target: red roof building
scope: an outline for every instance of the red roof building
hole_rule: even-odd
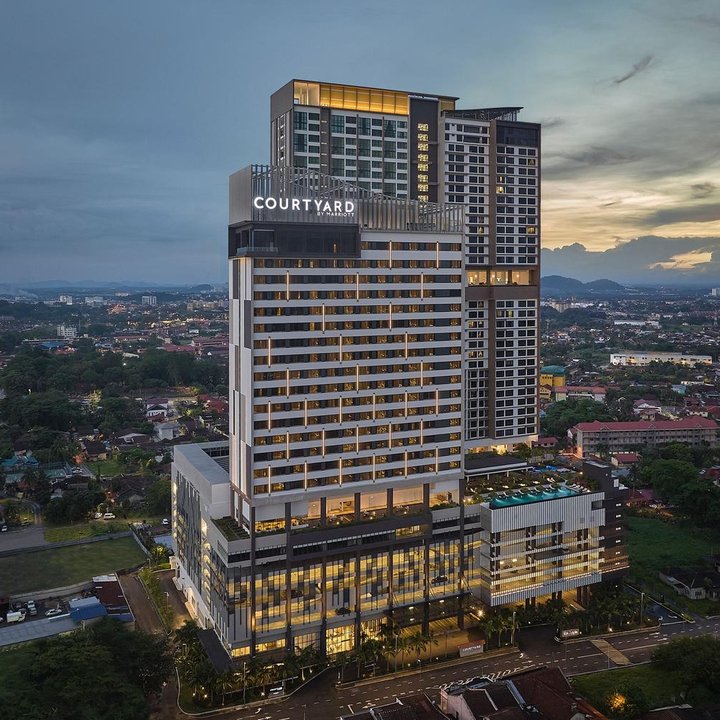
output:
[[[718,446],[718,425],[713,419],[697,416],[693,416],[677,420],[661,421],[645,421],[611,422],[597,421],[580,423],[567,431],[574,444],[576,456],[581,457],[601,451],[616,453],[631,451],[648,446],[658,446],[675,442],[696,446],[706,444],[712,447]]]

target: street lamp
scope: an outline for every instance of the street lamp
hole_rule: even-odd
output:
[[[243,705],[247,704],[246,703],[246,665],[247,665],[246,661],[243,661]]]

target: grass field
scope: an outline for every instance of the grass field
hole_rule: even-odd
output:
[[[640,687],[650,704],[651,709],[685,702],[681,696],[681,684],[677,673],[653,668],[651,664],[629,668],[625,668],[579,676],[572,678],[572,686],[593,705],[603,712],[609,711],[606,702],[609,696],[619,689],[629,686]],[[690,695],[690,700],[693,704],[717,700],[719,696],[702,687],[693,690]]]
[[[49,542],[58,542],[81,539],[119,532],[128,531],[128,525],[125,521],[119,520],[112,521],[98,521],[86,523],[80,523],[71,526],[57,527],[44,527],[44,537]]]
[[[135,566],[145,561],[145,556],[132,536],[86,544],[19,554],[8,557],[0,558],[0,585],[7,594],[16,594],[71,585],[90,580],[93,576]]]
[[[707,556],[720,551],[720,532],[707,529],[701,529],[683,524],[673,525],[654,518],[627,517],[627,539],[630,562],[630,580],[641,584],[656,595],[663,594],[675,604],[700,614],[720,614],[720,603],[701,600],[691,601],[681,596],[677,596],[674,590],[659,579],[658,572],[669,566],[692,567],[701,567],[705,565]]]
[[[638,577],[657,577],[658,572],[669,565],[680,565],[684,566],[703,565],[705,557],[720,551],[720,532],[695,528],[684,525],[671,525],[660,520],[649,518],[627,517],[627,538],[632,574]]]
[[[102,475],[108,477],[112,477],[118,475],[122,472],[122,464],[116,459],[112,458],[104,461],[87,462],[86,465],[97,475]]]

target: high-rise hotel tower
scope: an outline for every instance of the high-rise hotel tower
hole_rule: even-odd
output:
[[[518,121],[519,107],[458,110],[453,97],[293,80],[274,93],[271,100],[271,164],[313,169],[378,194],[427,202],[461,203],[466,209],[463,246],[463,437],[468,452],[494,447],[502,450],[533,438],[537,430],[537,411],[540,208],[540,125]]]
[[[428,630],[464,621],[479,605],[500,605],[581,590],[624,565],[620,536],[604,532],[619,516],[618,488],[604,480],[598,492],[538,481],[512,494],[492,479],[524,465],[504,452],[535,436],[537,419],[539,184],[539,125],[517,121],[518,108],[457,110],[455,98],[294,80],[272,96],[272,163],[235,172],[230,181],[230,441],[176,447],[173,475],[173,513],[178,583],[202,623],[211,628],[230,656],[297,649],[312,644],[329,654],[349,650],[387,621]]]

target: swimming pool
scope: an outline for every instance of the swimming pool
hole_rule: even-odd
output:
[[[490,509],[497,509],[501,508],[527,504],[546,500],[550,500],[573,496],[581,494],[577,490],[573,490],[567,487],[561,487],[551,490],[544,488],[531,492],[523,492],[522,494],[505,497],[495,498],[489,502]]]

